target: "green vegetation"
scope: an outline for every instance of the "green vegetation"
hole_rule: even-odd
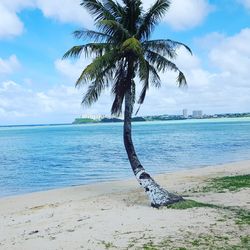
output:
[[[169,205],[167,208],[174,209],[179,209],[179,210],[195,208],[203,207],[219,209],[233,213],[235,220],[237,224],[245,224],[250,225],[250,211],[248,210],[236,207],[225,206],[215,205],[216,204],[203,203],[192,200],[185,200],[183,201]]]
[[[95,123],[110,123],[119,122],[123,122],[123,120],[118,118],[112,117],[114,118],[104,118],[100,120],[98,120],[87,118],[76,118],[74,122],[71,124],[78,124]],[[133,117],[132,120],[132,122],[140,122],[147,121],[142,117]]]
[[[238,207],[222,206],[217,205],[213,205],[215,209],[216,208],[221,209],[225,211],[228,211],[232,213],[233,217],[235,220],[236,224],[241,225],[250,225],[250,212],[249,210]]]
[[[246,246],[250,247],[250,236],[242,236],[241,239],[241,243]]]
[[[155,115],[151,116],[144,116],[143,118],[147,121],[164,121],[179,120],[183,120],[187,119],[185,118],[181,115]]]
[[[180,209],[180,210],[193,208],[202,207],[218,208],[218,206],[216,205],[204,203],[199,202],[192,200],[186,200],[176,203],[172,204],[166,207],[173,209]]]
[[[143,245],[143,250],[157,250],[158,249],[157,246],[154,245],[153,242],[149,242],[149,243]]]
[[[117,122],[123,122],[123,120],[116,118],[103,118],[100,122],[104,123]]]
[[[250,188],[250,175],[241,175],[237,176],[228,176],[224,177],[216,178],[209,180],[208,185],[202,188],[201,192],[208,192],[212,191],[217,192],[225,192],[226,190],[233,191],[237,191],[243,188]]]
[[[183,231],[180,238],[171,237],[163,238],[159,239],[155,237],[149,237],[143,233],[140,237],[136,238],[134,237],[126,249],[130,250],[128,249],[156,250],[166,249],[171,250],[197,250],[201,249],[216,250],[246,250],[250,249],[250,237],[245,230],[241,235],[233,234],[233,235],[229,232],[222,234],[217,234],[216,231],[210,230],[210,233],[202,234],[196,234],[187,231]],[[240,208],[226,207],[203,203],[198,202],[191,200],[180,202],[171,206],[176,209],[185,209],[199,207],[206,207],[220,209],[224,211],[230,212],[230,219],[237,218],[235,219],[250,223],[249,222],[249,211]],[[229,218],[228,215],[224,215]],[[244,219],[248,218],[247,221]],[[176,206],[178,204],[181,206]],[[231,215],[235,215],[232,217]]]
[[[87,118],[76,118],[74,122],[72,123],[75,124],[80,124],[93,123],[97,123],[97,121],[93,119]]]
[[[146,121],[146,119],[142,117],[133,117],[132,120],[132,122],[142,122]]]
[[[100,241],[100,245],[101,243],[105,248],[106,249],[116,248],[112,242],[110,242]]]
[[[246,250],[250,249],[250,236],[240,236],[237,243],[233,242],[230,242],[230,236],[226,235],[219,235],[201,234],[197,236],[193,235],[184,235],[183,239],[176,241],[169,239],[164,240],[158,243],[154,243],[151,239],[148,243],[143,244],[143,246],[135,249],[152,250],[158,250],[162,249],[175,250],[197,250],[201,249],[218,250]]]
[[[234,209],[233,211],[235,212],[236,216],[236,223],[240,225],[245,224],[250,225],[250,212],[249,210],[241,209]]]
[[[195,119],[191,116],[190,116],[187,118],[183,117],[183,115],[169,115],[166,114],[162,115],[144,116],[133,117],[132,120],[132,122],[136,122],[155,121],[173,121],[180,120]],[[207,116],[207,115],[199,119],[212,119],[231,118],[243,118],[250,117],[250,113],[246,115],[244,114],[230,114],[222,115],[224,114],[218,115],[213,115]],[[107,121],[110,122],[114,122],[111,119],[113,118],[105,118],[109,120],[109,119],[112,121]],[[105,122],[103,121],[95,120],[95,122]],[[72,123],[75,124],[80,124],[82,123],[74,122]],[[76,118],[75,120],[82,119],[80,118]],[[123,120],[120,120],[120,122],[123,122]]]

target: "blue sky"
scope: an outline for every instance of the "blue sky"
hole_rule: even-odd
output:
[[[66,60],[62,61],[61,57],[67,49],[79,42],[73,39],[71,32],[82,27],[93,28],[92,18],[88,14],[79,4],[80,0],[65,0],[62,6],[61,0],[0,0],[0,15],[2,20],[0,24],[0,125],[7,124],[56,123],[70,122],[77,116],[84,114],[109,114],[112,97],[109,92],[104,93],[99,102],[91,108],[83,108],[80,104],[84,89],[74,89],[74,83],[82,68],[90,62],[84,58],[74,61]],[[188,88],[182,89],[177,88],[175,83],[176,75],[171,72],[162,74],[162,89],[151,89],[143,106],[140,111],[140,115],[161,114],[178,114],[186,107],[190,112],[195,109],[202,109],[206,114],[229,112],[250,112],[250,45],[250,0],[172,0],[172,5],[163,21],[154,32],[152,38],[169,38],[183,42],[192,48],[194,55],[190,56],[182,49],[178,51],[179,56],[176,62],[186,75],[188,82]],[[153,0],[142,1],[146,8],[152,4]]]

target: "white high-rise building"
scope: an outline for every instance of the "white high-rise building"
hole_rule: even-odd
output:
[[[183,116],[184,118],[188,118],[188,110],[187,109],[183,109]]]
[[[203,117],[203,113],[202,110],[194,110],[193,113],[192,117],[195,118],[202,118]]]

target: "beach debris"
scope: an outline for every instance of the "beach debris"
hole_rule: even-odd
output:
[[[113,208],[101,208],[101,211],[111,210]]]
[[[78,219],[77,222],[80,222],[84,220],[90,219],[90,216],[85,216],[83,217]]]
[[[32,231],[28,234],[31,235],[35,234],[39,232],[39,230],[36,230]]]

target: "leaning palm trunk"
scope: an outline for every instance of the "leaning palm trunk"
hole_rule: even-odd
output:
[[[125,97],[125,101],[124,124],[124,143],[129,160],[133,171],[135,176],[139,183],[144,189],[148,196],[152,207],[158,207],[171,204],[179,201],[183,200],[183,198],[174,194],[170,193],[166,190],[159,186],[149,174],[145,170],[141,164],[136,154],[132,139],[131,132],[132,132],[131,125],[131,121],[133,109],[133,104],[131,90],[127,90]]]

